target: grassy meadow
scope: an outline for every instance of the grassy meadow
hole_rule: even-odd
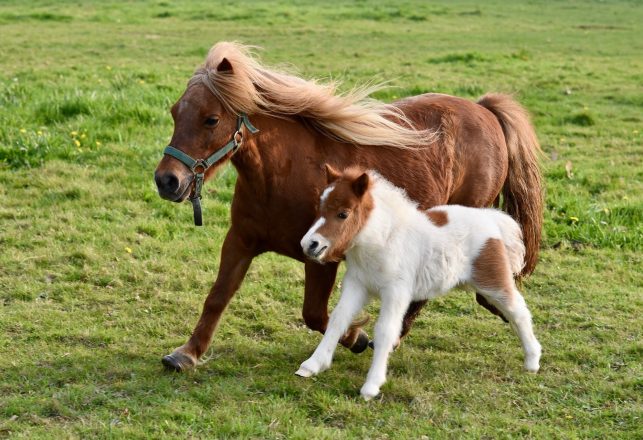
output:
[[[309,1],[225,2],[3,0],[0,9],[0,438],[277,438],[312,439],[357,438],[643,438],[643,229],[643,126],[643,6],[638,1],[402,2],[361,1],[333,3]],[[193,228],[191,207],[159,199],[152,174],[173,129],[169,109],[212,44],[223,39],[263,46],[262,59],[273,65],[291,65],[304,77],[341,79],[346,88],[368,81],[389,81],[390,87],[375,96],[385,101],[431,91],[476,98],[487,91],[511,92],[531,111],[542,146],[546,192],[545,235],[539,267],[523,286],[544,351],[538,375],[524,374],[519,341],[506,325],[477,305],[471,291],[458,292],[426,306],[410,335],[391,357],[389,379],[380,398],[365,404],[358,395],[373,353],[355,355],[340,347],[332,369],[309,381],[292,374],[321,339],[302,324],[303,266],[273,253],[257,258],[223,318],[204,363],[186,374],[165,373],[159,359],[188,339],[218,268],[219,252],[227,226],[236,172],[230,166],[204,187],[204,228]]]

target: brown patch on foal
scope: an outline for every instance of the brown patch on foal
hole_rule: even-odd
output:
[[[446,225],[448,222],[448,216],[446,211],[438,210],[430,210],[425,212],[426,214],[434,225],[440,227]]]
[[[485,289],[497,291],[505,293],[505,295],[510,296],[513,290],[513,278],[503,242],[499,239],[487,239],[473,265],[473,272],[472,279],[475,286]]]

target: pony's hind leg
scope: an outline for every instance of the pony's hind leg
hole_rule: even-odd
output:
[[[533,372],[537,372],[540,367],[539,363],[541,355],[541,346],[534,334],[533,330],[531,314],[521,293],[513,286],[512,288],[500,291],[496,291],[485,289],[480,290],[482,295],[492,304],[497,307],[502,314],[507,318],[511,326],[517,334],[521,342],[525,357],[524,364],[524,368],[528,371]]]

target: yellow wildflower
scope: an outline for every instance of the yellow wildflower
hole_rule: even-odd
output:
[[[18,131],[20,131],[20,133],[26,133],[26,129],[24,128],[22,128]]]
[[[82,134],[81,134],[80,138],[83,139],[87,138],[86,137],[86,134],[84,133]]]
[[[578,222],[579,220],[579,218],[574,216],[570,216],[569,219],[573,222]]]
[[[132,249],[128,247],[125,247],[125,251],[130,254],[132,253]]]
[[[38,130],[37,133],[37,135],[41,136],[43,133],[41,130]]]
[[[101,146],[101,142],[97,141],[95,142],[97,147],[100,146]]]
[[[78,132],[76,131],[71,131],[70,134],[73,138],[74,137],[78,135]]]
[[[80,147],[81,144],[80,141],[76,140],[74,140],[74,144],[78,147]]]

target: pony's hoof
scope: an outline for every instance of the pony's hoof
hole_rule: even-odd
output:
[[[362,331],[358,336],[354,344],[350,347],[351,352],[355,353],[356,354],[361,353],[366,350],[367,347],[369,347],[370,343],[368,336],[365,332]]]
[[[180,352],[176,351],[172,353],[163,357],[162,362],[166,370],[178,372],[186,371],[195,367],[197,363],[190,357]]]

